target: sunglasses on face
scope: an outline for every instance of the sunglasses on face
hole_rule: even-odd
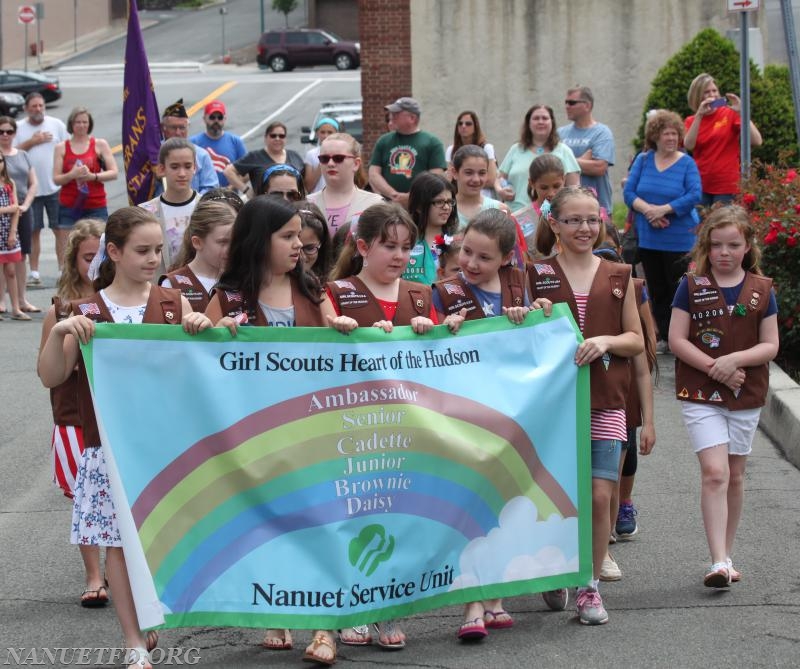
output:
[[[286,138],[286,134],[274,133],[269,133],[268,136],[273,139],[284,139]]]
[[[356,158],[352,155],[338,154],[320,154],[318,157],[321,164],[328,164],[331,160],[336,164],[342,164],[346,158]]]
[[[223,120],[224,116],[220,113],[214,113],[208,116],[209,120],[218,121]]]
[[[13,129],[0,129],[0,135],[14,135],[16,131]]]
[[[302,197],[301,193],[297,190],[290,190],[286,191],[276,190],[270,190],[267,195],[280,195],[286,199],[290,201],[299,201]]]
[[[579,104],[588,102],[585,100],[570,100],[568,99],[564,101],[565,105],[569,106],[573,106]]]
[[[459,121],[458,124],[460,126],[472,126],[475,124],[471,121]]]

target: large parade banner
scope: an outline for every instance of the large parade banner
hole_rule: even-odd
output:
[[[591,576],[591,501],[588,368],[578,369],[572,359],[580,336],[566,306],[556,305],[552,318],[533,311],[519,327],[500,317],[467,322],[456,336],[442,326],[422,337],[401,326],[391,334],[365,327],[345,336],[329,328],[241,328],[236,338],[218,328],[190,338],[178,326],[101,324],[84,352],[141,626],[236,626],[306,628],[339,628],[481,599],[505,597],[586,583]]]

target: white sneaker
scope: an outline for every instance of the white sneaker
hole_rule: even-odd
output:
[[[599,580],[604,581],[617,581],[622,579],[622,572],[612,556],[609,555],[608,557],[604,559],[602,565],[599,576]]]

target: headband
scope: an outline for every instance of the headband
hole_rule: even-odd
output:
[[[299,180],[302,180],[302,176],[298,170],[289,164],[275,164],[265,169],[262,175],[262,185],[266,184],[270,177],[277,172],[285,172],[290,174]]]
[[[340,131],[340,125],[337,120],[330,117],[323,117],[317,122],[315,126],[315,130],[318,130],[321,126],[326,125],[330,125],[336,129],[336,131]]]

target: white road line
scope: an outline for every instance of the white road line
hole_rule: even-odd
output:
[[[310,84],[298,92],[283,105],[266,117],[264,119],[241,136],[243,140],[245,140],[252,136],[264,126],[290,106],[301,97],[313,88],[323,82],[323,79],[316,79]]]

